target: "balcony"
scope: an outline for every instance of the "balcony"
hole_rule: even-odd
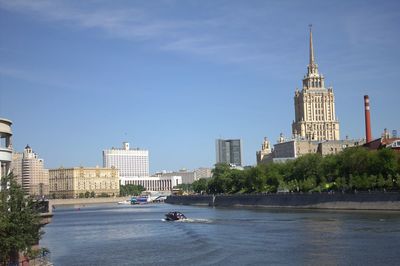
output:
[[[12,160],[12,149],[1,147],[0,148],[0,161],[2,161],[11,162]]]

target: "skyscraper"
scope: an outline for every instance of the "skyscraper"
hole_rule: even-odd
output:
[[[241,140],[239,139],[231,139],[225,140],[221,139],[217,139],[216,142],[216,163],[223,163],[232,164],[238,166],[242,166],[241,145]]]
[[[333,89],[332,87],[326,88],[324,77],[318,70],[318,66],[315,61],[313,44],[312,31],[310,26],[310,41],[309,64],[307,67],[307,73],[304,77],[302,90],[300,91],[296,88],[294,99],[295,115],[295,119],[292,124],[292,132],[294,137],[306,140],[314,140],[318,141],[327,140],[339,140],[339,122],[336,117],[335,112],[335,103]]]
[[[114,167],[119,170],[119,174],[121,178],[126,177],[149,177],[149,154],[148,150],[134,149],[130,149],[128,142],[123,142],[123,149],[114,148],[103,151],[103,167],[109,168]]]
[[[12,165],[13,173],[17,181],[21,184],[23,189],[25,193],[34,196],[45,196],[49,195],[49,170],[44,168],[44,163],[43,159],[38,158],[38,155],[33,151],[28,144],[25,148],[23,153],[14,153],[13,158]]]

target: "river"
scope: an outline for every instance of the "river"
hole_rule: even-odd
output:
[[[102,204],[82,206],[64,206],[56,209],[51,223],[44,227],[45,233],[40,244],[50,250],[52,264],[57,265],[384,265],[397,265],[400,259],[400,213],[392,212],[370,212],[294,210],[272,210],[199,207],[163,204],[133,205]],[[183,222],[163,222],[164,214],[172,210],[182,211],[190,220]]]

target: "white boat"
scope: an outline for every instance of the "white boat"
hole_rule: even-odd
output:
[[[118,205],[130,205],[131,204],[131,200],[130,199],[128,200],[118,202]]]

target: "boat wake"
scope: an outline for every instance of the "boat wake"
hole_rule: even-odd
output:
[[[175,223],[212,223],[213,221],[214,220],[206,219],[195,219],[187,218],[185,219],[184,219],[173,221]],[[162,221],[167,221],[166,219],[162,219]]]

